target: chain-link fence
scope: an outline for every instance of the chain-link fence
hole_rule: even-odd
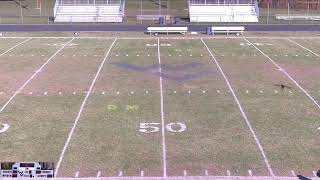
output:
[[[320,1],[316,0],[309,0],[306,2],[296,1],[298,2],[289,1],[282,1],[260,0],[259,5],[260,8],[259,13],[259,24],[320,24]],[[125,7],[125,14],[124,23],[128,24],[147,23],[158,23],[157,18],[149,20],[144,20],[137,18],[140,16],[166,16],[169,20],[167,23],[173,22],[174,18],[179,17],[182,24],[189,23],[188,1],[184,0],[126,0]],[[54,0],[7,0],[5,1],[0,1],[0,24],[58,24],[53,22],[54,16],[53,10],[55,2]],[[116,3],[121,0],[93,0],[63,0],[63,4],[70,3],[80,3],[84,4],[105,3]],[[251,0],[199,0],[208,3],[225,3],[232,1],[236,3],[251,3]],[[229,23],[222,22],[220,23],[209,23],[212,24],[236,24],[236,23]],[[248,24],[244,22],[245,23],[237,23],[237,24]]]

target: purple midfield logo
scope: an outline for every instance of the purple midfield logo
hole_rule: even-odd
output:
[[[207,70],[201,70],[197,72],[191,73],[184,73],[185,70],[190,69],[200,68],[205,64],[199,63],[190,63],[179,65],[173,66],[165,64],[155,64],[144,67],[139,66],[131,64],[124,62],[115,62],[110,64],[112,64],[112,65],[126,69],[139,72],[144,72],[161,77],[171,80],[180,81],[184,81],[203,77],[207,76],[212,73],[213,73],[213,71]],[[179,71],[180,75],[182,72],[182,75],[176,76],[178,75],[171,75],[174,73],[178,73]],[[161,65],[162,70],[161,74],[158,70]],[[166,73],[162,72],[165,71],[166,71]]]

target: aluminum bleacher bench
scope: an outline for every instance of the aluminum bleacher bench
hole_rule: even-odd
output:
[[[148,27],[147,30],[147,32],[151,34],[164,33],[168,34],[171,33],[177,33],[186,34],[188,31],[188,27]]]
[[[243,33],[245,29],[243,26],[221,26],[217,27],[211,27],[211,33],[214,34],[212,35],[221,33],[226,34],[232,34],[236,33],[236,34],[240,33],[238,34],[243,34]]]
[[[158,18],[164,17],[162,18],[166,19],[166,21],[169,21],[171,17],[169,16],[171,15],[137,15],[136,18],[137,16],[137,20],[142,21],[157,21],[160,19]]]

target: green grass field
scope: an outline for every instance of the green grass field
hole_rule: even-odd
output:
[[[0,38],[0,108],[4,108],[0,115],[0,130],[3,124],[9,124],[10,128],[0,134],[0,162],[9,161],[45,161],[54,162],[58,171],[57,177],[74,177],[77,171],[80,177],[95,177],[100,170],[102,177],[119,176],[144,176],[149,177],[160,176],[228,176],[272,176],[293,176],[292,172],[310,176],[319,168],[320,156],[319,125],[320,109],[317,105],[320,100],[320,84],[317,79],[320,74],[320,44],[317,38],[292,38],[298,45],[286,38],[247,38],[251,43],[247,42],[245,38],[207,38],[203,39],[193,38],[174,39],[170,38],[146,38],[136,39],[120,38],[115,41],[111,38],[76,38],[70,42],[71,38]],[[282,84],[289,87],[282,90],[277,84]],[[282,67],[281,71],[272,61]]]

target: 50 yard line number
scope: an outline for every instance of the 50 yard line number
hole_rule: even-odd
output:
[[[140,123],[139,128],[139,132],[146,133],[151,133],[158,132],[160,129],[160,123]],[[171,132],[180,133],[185,131],[186,129],[186,125],[183,123],[178,122],[176,123],[170,123],[166,124],[166,130],[170,131]]]

